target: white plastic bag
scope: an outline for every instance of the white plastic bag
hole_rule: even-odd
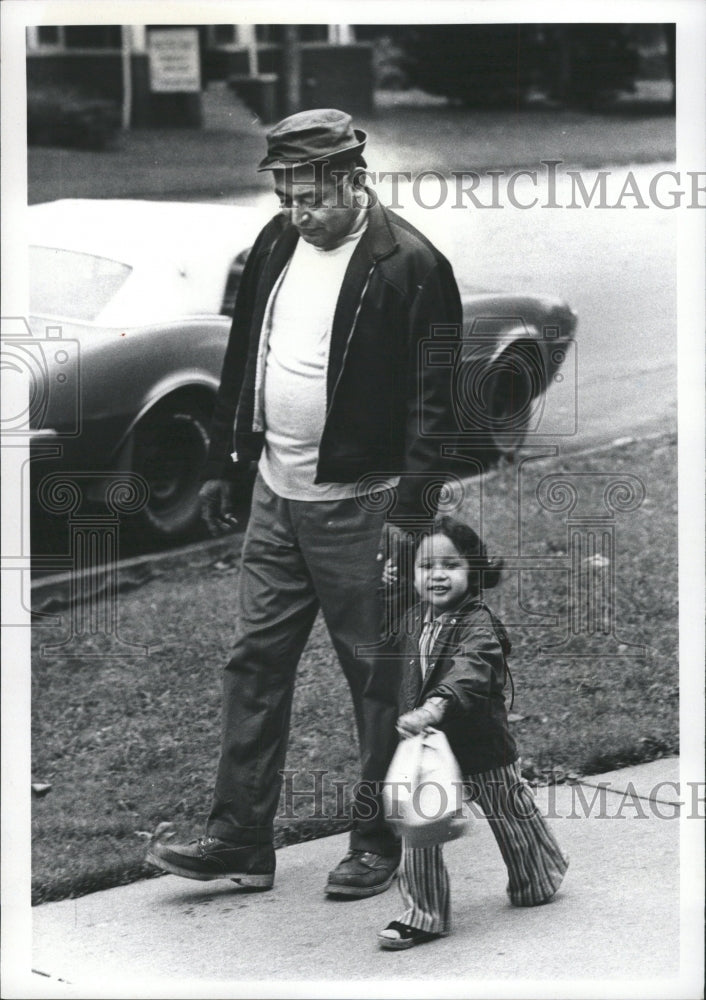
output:
[[[401,741],[392,760],[383,788],[383,800],[387,822],[413,847],[424,847],[458,838],[467,832],[469,824],[468,816],[463,814],[463,781],[459,766],[443,732],[435,729],[430,729],[423,733]]]

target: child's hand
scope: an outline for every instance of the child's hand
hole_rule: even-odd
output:
[[[385,585],[390,586],[396,584],[398,581],[398,570],[396,565],[389,557],[385,562],[382,574],[382,581]]]
[[[392,586],[398,584],[398,564],[406,544],[405,539],[405,532],[398,526],[390,522],[386,522],[383,528],[378,558],[381,562],[384,558],[384,566],[382,574],[382,582],[387,586]]]
[[[406,713],[398,718],[396,725],[397,732],[405,739],[412,737],[424,731],[429,723],[429,716],[420,709]]]
[[[396,725],[397,732],[404,738],[412,737],[439,723],[445,711],[441,705],[431,702],[426,702],[424,706],[404,714],[398,718]]]

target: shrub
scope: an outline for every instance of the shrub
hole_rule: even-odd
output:
[[[103,149],[114,141],[121,126],[120,110],[115,102],[106,99],[85,94],[77,89],[47,86],[31,88],[28,92],[28,135],[27,140],[30,145],[46,145],[97,150]]]
[[[409,75],[412,83],[431,93],[443,95],[455,102],[478,107],[513,107],[526,101],[533,92],[541,92],[568,106],[589,107],[605,102],[621,91],[633,89],[638,67],[638,49],[628,26],[617,24],[577,24],[555,25],[511,24],[442,24],[410,28],[403,41],[409,60]]]

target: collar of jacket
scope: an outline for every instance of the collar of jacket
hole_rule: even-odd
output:
[[[451,610],[443,612],[434,618],[432,614],[431,620],[441,622],[442,626],[455,625],[462,616],[475,609],[479,609],[483,607],[483,603],[480,597],[476,595],[466,597],[458,606]],[[431,607],[428,602],[420,602],[417,607],[421,622],[427,620]]]
[[[435,620],[441,622],[441,628],[436,637],[434,645],[436,648],[440,642],[448,641],[449,631],[464,621],[464,616],[475,610],[484,607],[480,597],[474,596],[465,598],[457,607],[450,611],[442,612]],[[416,645],[430,608],[429,602],[421,601],[408,612],[411,617],[411,622],[408,618],[408,633],[412,641]]]
[[[363,238],[366,242],[371,258],[376,261],[385,257],[394,251],[397,246],[397,241],[392,230],[389,217],[385,209],[380,205],[374,192],[365,189],[370,201],[370,206],[367,210],[367,228]]]

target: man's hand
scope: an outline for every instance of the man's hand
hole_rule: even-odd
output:
[[[201,507],[201,517],[205,522],[210,534],[215,537],[233,530],[237,526],[238,522],[233,512],[233,505],[231,484],[227,480],[214,479],[205,481],[199,492]]]

